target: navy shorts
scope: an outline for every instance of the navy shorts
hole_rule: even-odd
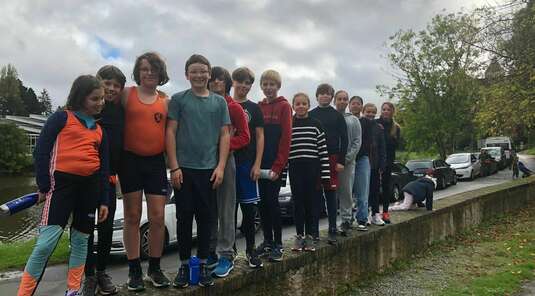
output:
[[[162,195],[167,196],[169,192],[165,160],[163,154],[160,154],[152,156],[140,156],[128,151],[123,151],[121,159],[121,166],[119,172],[119,180],[121,188],[123,194],[139,191],[144,191],[145,194]]]
[[[246,204],[251,203],[256,203],[260,200],[257,187],[257,182],[251,179],[250,174],[252,166],[252,163],[248,162],[244,162],[236,165],[236,199],[238,203]]]

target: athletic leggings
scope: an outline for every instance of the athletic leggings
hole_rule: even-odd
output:
[[[280,180],[273,181],[259,178],[258,183],[260,198],[260,213],[262,224],[265,243],[274,243],[278,245],[282,245],[282,227],[280,207],[278,197],[280,190],[281,184]]]
[[[370,181],[370,186],[368,203],[372,210],[372,215],[379,213],[379,194],[381,182],[380,175],[378,169],[371,168]]]
[[[383,212],[388,212],[389,210],[389,206],[392,196],[392,186],[391,177],[392,165],[388,164],[385,168],[382,173],[381,178],[381,184],[382,188],[381,201],[383,208]]]
[[[292,162],[289,167],[290,175],[290,181],[292,196],[294,203],[294,219],[296,230],[296,234],[302,236],[306,234],[315,237],[319,237],[319,219],[321,204],[321,194],[318,182],[320,174],[320,165],[318,161],[301,161],[299,162]]]
[[[241,208],[242,216],[241,230],[245,237],[246,241],[246,252],[249,253],[253,252],[255,248],[255,219],[257,211],[257,203],[237,203],[236,206],[236,218],[235,220],[237,224],[237,216],[238,206]]]

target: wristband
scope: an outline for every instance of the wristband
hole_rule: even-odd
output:
[[[177,168],[170,170],[170,173],[173,173],[181,169],[180,168],[179,166],[178,168]]]

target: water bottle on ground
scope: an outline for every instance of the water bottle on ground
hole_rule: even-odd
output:
[[[194,256],[192,256],[189,261],[190,273],[190,284],[192,285],[196,285],[199,283],[200,269],[200,260],[198,257]]]

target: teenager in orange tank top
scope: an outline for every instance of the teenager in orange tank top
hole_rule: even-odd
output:
[[[125,110],[125,126],[124,151],[121,161],[121,167],[119,175],[123,197],[125,224],[123,237],[129,265],[128,289],[132,291],[139,291],[144,289],[143,276],[140,263],[140,221],[142,210],[142,197],[144,192],[146,197],[149,225],[149,264],[148,275],[153,285],[157,287],[167,287],[170,283],[160,269],[160,259],[165,238],[164,213],[167,191],[167,182],[166,167],[163,153],[165,148],[165,132],[168,97],[163,93],[157,90],[158,86],[164,85],[169,80],[163,59],[156,53],[150,52],[137,57],[133,73],[137,86],[129,87],[123,91],[121,100]]]

